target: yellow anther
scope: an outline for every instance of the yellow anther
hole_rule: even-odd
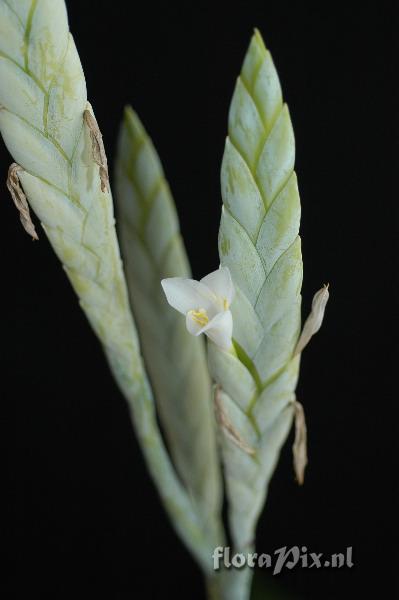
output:
[[[195,322],[202,327],[204,327],[209,321],[209,319],[207,313],[205,309],[200,308],[197,310],[192,310],[190,311],[190,315]]]

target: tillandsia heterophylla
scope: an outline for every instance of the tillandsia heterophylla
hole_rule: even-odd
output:
[[[238,552],[253,548],[256,525],[279,454],[295,415],[294,463],[298,481],[302,483],[306,464],[306,429],[303,410],[295,397],[301,352],[322,321],[329,292],[326,286],[315,295],[311,312],[300,335],[300,296],[302,269],[299,236],[300,204],[294,168],[294,137],[287,107],[283,104],[280,84],[271,58],[258,32],[253,35],[233,97],[221,176],[223,205],[219,241],[220,267],[199,281],[193,280],[180,232],[175,206],[156,151],[137,115],[130,108],[126,109],[119,136],[116,181],[119,234],[126,266],[123,270],[115,226],[106,155],[97,121],[87,99],[84,75],[68,23],[64,0],[0,0],[0,131],[14,161],[10,166],[7,184],[26,231],[35,239],[39,238],[30,215],[29,205],[38,217],[79,298],[80,304],[100,341],[113,374],[130,407],[132,421],[148,467],[173,526],[206,575],[209,597],[226,600],[248,600],[252,576],[248,569],[213,573],[213,549],[226,543],[221,513],[222,498],[221,467],[223,463],[232,542]],[[203,337],[208,339],[207,355]]]

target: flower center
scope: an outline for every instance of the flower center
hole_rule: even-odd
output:
[[[203,327],[208,324],[209,320],[206,309],[200,308],[196,310],[190,310],[189,313],[192,318],[196,323],[202,327]]]

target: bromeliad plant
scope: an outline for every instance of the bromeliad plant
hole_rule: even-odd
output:
[[[205,574],[210,599],[244,600],[250,597],[251,570],[213,572],[213,549],[227,543],[220,510],[223,501],[220,463],[223,467],[231,538],[237,553],[253,549],[256,526],[280,450],[295,418],[294,464],[298,481],[302,484],[306,462],[306,431],[303,408],[294,398],[301,352],[321,324],[328,295],[326,286],[315,295],[311,313],[300,335],[302,264],[299,236],[300,203],[294,166],[295,150],[292,126],[273,63],[258,31],[253,36],[233,95],[221,176],[223,204],[219,241],[220,267],[199,282],[192,279],[174,205],[157,153],[136,114],[127,107],[120,132],[115,182],[120,242],[125,261],[123,270],[116,233],[106,155],[94,113],[87,101],[85,79],[73,39],[69,31],[64,0],[0,0],[0,131],[14,161],[10,167],[7,183],[24,227],[34,240],[38,238],[28,210],[31,205],[63,266],[92,327],[103,346],[110,368],[131,409],[132,421],[148,467],[173,526]],[[208,337],[207,355],[201,333]]]

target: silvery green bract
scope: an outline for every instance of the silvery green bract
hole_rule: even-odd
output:
[[[211,392],[212,386],[206,363],[205,347],[202,340],[187,335],[184,322],[167,304],[160,283],[161,279],[169,277],[190,277],[190,268],[180,232],[175,206],[157,154],[151,141],[134,111],[128,108],[120,131],[116,175],[116,191],[119,231],[125,262],[127,281],[148,371],[153,384],[159,415],[167,437],[170,450],[178,472],[197,507],[204,529],[208,530],[215,543],[222,538],[220,521],[221,501],[221,484]]]
[[[11,170],[14,181],[17,176],[31,206],[38,217],[79,298],[80,304],[101,342],[113,373],[130,406],[134,425],[150,471],[176,529],[205,571],[211,572],[209,555],[215,542],[208,537],[196,505],[189,492],[180,482],[165,447],[158,427],[151,389],[143,366],[137,334],[130,308],[115,229],[112,200],[107,179],[107,165],[100,134],[91,107],[87,102],[85,79],[73,39],[69,31],[64,0],[0,0],[0,130],[7,147],[18,166]],[[213,467],[213,502],[217,503],[217,464]],[[206,376],[204,390],[210,379]]]
[[[295,150],[294,136],[287,106],[283,103],[280,83],[270,54],[266,49],[259,33],[255,32],[238,78],[229,112],[228,133],[222,165],[221,180],[223,206],[219,237],[220,263],[230,269],[236,289],[236,298],[232,305],[236,354],[223,352],[214,344],[209,344],[209,363],[212,376],[219,385],[217,402],[221,425],[221,440],[229,507],[229,520],[235,546],[238,551],[248,551],[254,544],[256,523],[265,499],[269,482],[277,461],[280,449],[290,429],[294,413],[295,391],[299,368],[299,355],[294,356],[294,349],[300,332],[302,265],[299,231],[300,205],[296,176],[294,172]]]

